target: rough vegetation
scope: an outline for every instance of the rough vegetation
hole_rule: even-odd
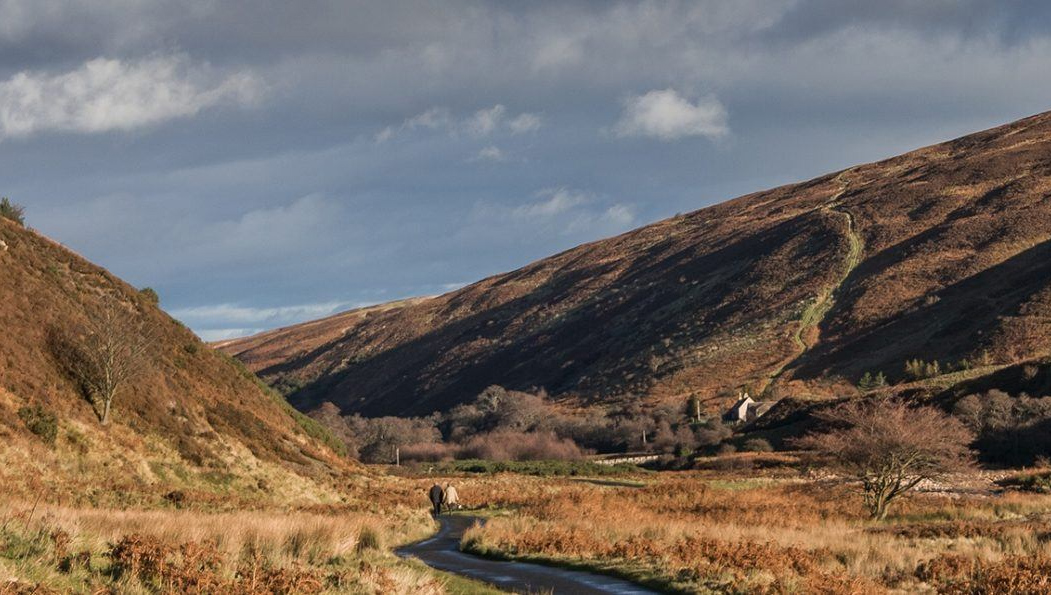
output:
[[[922,482],[936,479],[948,474],[969,471],[971,464],[971,453],[968,446],[974,439],[961,422],[932,407],[910,407],[901,401],[886,399],[850,402],[823,413],[819,418],[830,428],[809,435],[798,441],[799,445],[829,458],[833,465],[859,481],[865,504],[874,519],[883,520],[893,502]]]
[[[339,499],[333,483],[354,470],[321,441],[329,432],[294,410],[251,375],[205,345],[188,330],[157,308],[155,301],[59,245],[1,216],[0,239],[8,248],[0,253],[0,426],[0,482],[7,496],[37,493],[70,501],[98,504],[157,499],[175,489],[197,494],[226,494],[243,490],[311,501]],[[85,358],[75,358],[63,347],[72,347]]]
[[[400,490],[382,514],[348,509],[308,510],[216,511],[207,506],[188,510],[164,509],[145,510],[79,509],[36,503],[5,502],[0,508],[0,593],[81,593],[236,594],[251,595],[329,593],[445,593],[444,580],[430,572],[398,562],[381,544],[385,542],[395,544],[424,537],[431,526],[422,508],[415,510],[406,507]]]
[[[1046,593],[1049,552],[1048,496],[1011,493],[990,499],[990,482],[978,476],[960,476],[953,481],[967,481],[954,488],[951,482],[908,497],[883,522],[870,521],[862,501],[847,482],[800,478],[783,468],[766,474],[722,472],[715,474],[658,474],[647,478],[645,487],[634,488],[566,481],[540,483],[517,479],[515,488],[503,492],[472,486],[471,491],[496,506],[513,510],[513,514],[497,515],[466,533],[462,547],[483,555],[591,569],[617,574],[672,592],[755,593]]]
[[[8,219],[19,225],[24,225],[25,221],[24,217],[25,213],[25,208],[12,202],[6,197],[2,197],[0,200],[0,218]]]
[[[567,410],[549,402],[544,396],[492,386],[483,391],[473,401],[456,407],[446,413],[417,418],[342,416],[334,405],[326,404],[311,414],[346,442],[349,455],[368,463],[393,463],[397,461],[440,461],[454,459],[486,459],[496,461],[554,460],[578,460],[591,451],[657,453],[686,457],[696,452],[714,449],[732,435],[732,430],[717,417],[696,416],[690,401],[645,409],[637,406],[579,411]],[[770,444],[758,439],[750,441],[756,450],[770,450]]]

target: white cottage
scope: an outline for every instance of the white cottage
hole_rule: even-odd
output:
[[[752,399],[746,391],[723,416],[724,421],[732,423],[740,423],[750,421],[759,417],[768,411],[774,404],[774,402],[758,402]]]

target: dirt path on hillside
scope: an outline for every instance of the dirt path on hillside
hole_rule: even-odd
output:
[[[631,595],[638,594],[651,594],[657,592],[624,580],[602,575],[528,563],[491,560],[461,552],[459,546],[463,533],[476,522],[485,522],[482,518],[462,515],[444,515],[438,518],[441,527],[437,535],[421,542],[400,548],[395,552],[401,557],[415,557],[434,568],[488,583],[502,589],[518,593],[580,594],[584,595],[611,594]]]
[[[833,284],[827,287],[818,295],[816,300],[804,310],[797,327],[791,336],[796,348],[796,353],[785,359],[777,369],[769,376],[768,385],[776,381],[791,364],[797,361],[814,346],[807,343],[805,337],[810,330],[819,327],[835,303],[835,297],[843,285],[860,262],[864,246],[861,236],[857,233],[854,215],[839,201],[849,188],[849,183],[844,177],[850,170],[838,174],[835,181],[840,184],[840,188],[820,209],[844,216],[846,223],[846,234],[848,242],[848,251],[843,264],[843,269]]]

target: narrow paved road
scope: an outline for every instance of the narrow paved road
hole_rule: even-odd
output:
[[[403,557],[415,557],[435,568],[485,582],[500,588],[519,593],[549,592],[556,594],[650,594],[656,592],[627,581],[602,575],[526,563],[490,560],[458,551],[460,540],[465,530],[481,519],[476,517],[453,515],[440,517],[441,528],[437,535],[427,540],[398,549],[396,553]]]

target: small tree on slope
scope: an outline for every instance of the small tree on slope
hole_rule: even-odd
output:
[[[830,429],[808,435],[798,442],[801,447],[811,449],[825,455],[842,471],[857,478],[861,483],[865,504],[872,518],[878,520],[884,519],[891,503],[900,496],[916,487],[921,481],[936,478],[945,474],[969,469],[972,464],[972,453],[968,446],[973,440],[973,435],[960,421],[933,407],[910,407],[897,400],[852,401],[819,416]]]
[[[7,197],[2,197],[0,200],[0,217],[6,218],[15,222],[20,225],[24,225],[24,214],[25,210],[22,206],[12,203]]]
[[[147,323],[139,320],[136,312],[124,309],[115,303],[108,303],[89,313],[87,323],[66,351],[67,363],[70,370],[83,387],[103,425],[108,424],[114,400],[118,392],[129,382],[142,372],[147,362],[147,351],[153,340],[153,327]]]

